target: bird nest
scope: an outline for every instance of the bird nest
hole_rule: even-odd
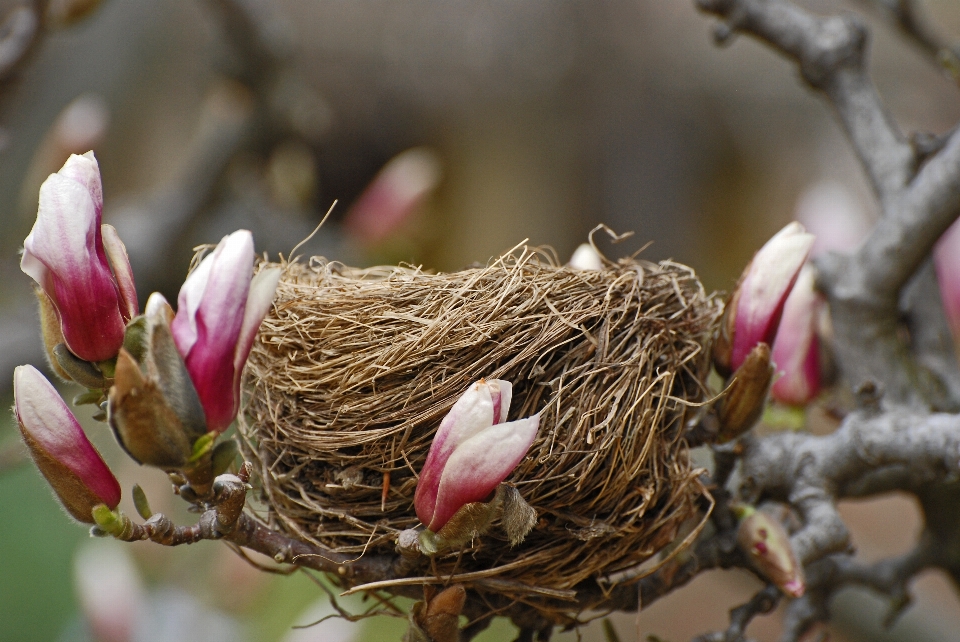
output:
[[[562,266],[547,251],[520,246],[486,266],[435,275],[414,267],[352,268],[320,258],[284,264],[274,308],[264,321],[247,367],[247,381],[252,392],[241,427],[246,453],[260,471],[269,524],[294,536],[352,556],[394,552],[398,533],[418,525],[413,503],[417,479],[441,419],[469,384],[481,378],[501,378],[514,384],[510,420],[541,413],[540,431],[526,457],[507,480],[537,512],[537,524],[522,543],[512,548],[498,523],[463,549],[440,555],[411,572],[473,584],[480,578],[495,578],[519,593],[565,594],[582,582],[633,569],[674,540],[681,525],[695,514],[704,493],[681,433],[692,407],[704,400],[710,336],[723,306],[705,293],[693,270],[681,264],[623,259],[600,270],[584,271]]]

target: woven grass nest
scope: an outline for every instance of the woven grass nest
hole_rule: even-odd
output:
[[[263,323],[245,375],[252,392],[241,429],[247,455],[260,471],[270,525],[299,538],[350,554],[394,553],[398,533],[419,524],[412,504],[418,476],[441,418],[471,383],[483,377],[509,380],[514,385],[510,420],[541,412],[540,431],[527,456],[508,479],[538,514],[538,522],[523,543],[512,548],[498,524],[463,550],[439,556],[413,573],[440,576],[469,585],[477,578],[505,579],[543,594],[567,591],[584,581],[634,568],[671,542],[704,493],[679,433],[694,404],[704,399],[710,337],[722,307],[716,297],[708,296],[691,268],[672,262],[652,263],[627,258],[590,272],[561,266],[548,250],[519,246],[486,266],[434,275],[413,267],[352,268],[320,258],[284,264],[274,309]],[[390,483],[385,502],[382,496],[386,472]]]

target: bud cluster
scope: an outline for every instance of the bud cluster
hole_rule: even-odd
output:
[[[199,501],[213,493],[213,477],[227,468],[237,452],[232,441],[215,444],[216,437],[228,428],[239,411],[241,374],[261,322],[271,305],[281,272],[276,268],[263,269],[253,277],[254,251],[252,235],[243,229],[224,238],[187,278],[179,293],[177,313],[158,292],[149,297],[144,315],[140,315],[133,275],[124,246],[113,227],[101,223],[103,196],[98,164],[92,153],[71,156],[59,172],[50,176],[41,187],[37,220],[25,242],[20,268],[36,281],[42,332],[52,368],[62,377],[91,389],[77,397],[77,403],[99,403],[120,445],[137,462],[163,469],[187,484],[180,493]],[[121,496],[117,481],[55,389],[33,366],[20,366],[15,372],[15,412],[23,438],[36,464],[68,512],[81,522],[94,523],[96,515],[113,515]],[[126,519],[116,513],[118,524]]]
[[[716,409],[720,424],[718,438],[722,442],[734,439],[750,429],[762,416],[768,393],[782,403],[803,405],[815,397],[820,387],[819,346],[815,335],[820,303],[814,288],[814,275],[811,267],[804,267],[815,238],[794,221],[772,237],[756,254],[745,270],[728,304],[713,353],[715,367],[720,374],[728,377],[727,391]]]

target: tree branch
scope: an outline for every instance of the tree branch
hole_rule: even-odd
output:
[[[824,92],[832,103],[881,201],[894,197],[907,183],[913,171],[914,152],[884,108],[866,72],[864,58],[867,39],[866,29],[859,20],[851,16],[822,18],[783,0],[696,0],[700,9],[717,15],[727,20],[726,29],[752,34],[798,63],[801,74],[809,85]]]

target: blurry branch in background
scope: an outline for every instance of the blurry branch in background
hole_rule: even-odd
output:
[[[19,3],[4,16],[0,25],[0,95],[7,94],[12,84],[16,82],[18,73],[37,49],[45,32],[50,28],[67,27],[89,16],[100,4],[101,0],[34,0]]]
[[[329,109],[320,94],[294,65],[292,55],[297,45],[292,27],[276,4],[259,0],[208,0],[202,4],[210,9],[234,55],[222,73],[223,77],[210,89],[194,134],[173,178],[139,203],[127,207],[116,213],[138,272],[153,290],[164,273],[163,266],[183,234],[213,202],[218,186],[231,163],[244,149],[272,150],[291,137],[314,144],[329,126]],[[299,181],[305,184],[295,196],[309,195],[313,181],[312,175]],[[290,181],[298,169],[285,166],[283,179]],[[257,209],[271,208],[267,202],[257,202]],[[290,154],[281,154],[280,162],[289,159]],[[312,166],[312,158],[302,159],[296,158]]]
[[[25,3],[10,10],[0,25],[0,91],[7,92],[10,84],[15,78],[16,73],[29,56],[39,41],[46,4],[46,0],[38,0],[30,3]]]

